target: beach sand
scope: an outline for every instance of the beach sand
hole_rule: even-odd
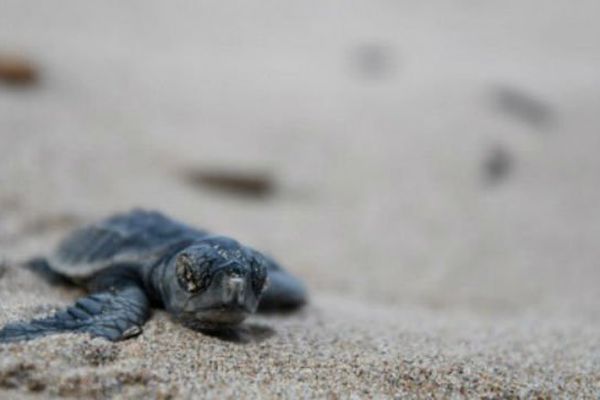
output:
[[[540,1],[400,3],[370,0],[348,4],[334,1],[229,3],[136,1],[127,3],[0,0],[0,54],[17,54],[38,68],[38,81],[26,86],[0,84],[0,323],[46,314],[72,302],[81,291],[53,287],[18,266],[26,258],[49,253],[61,237],[77,226],[132,207],[156,209],[194,225],[231,236],[273,255],[308,285],[311,303],[299,313],[251,317],[234,339],[210,337],[183,327],[157,309],[139,337],[118,344],[76,335],[59,335],[25,343],[0,344],[0,398],[60,397],[127,398],[598,398],[600,394],[600,185],[600,113],[600,52],[597,2]],[[188,176],[214,170],[251,172],[272,180],[272,190],[258,195],[220,191]]]

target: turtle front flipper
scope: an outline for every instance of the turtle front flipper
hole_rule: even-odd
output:
[[[28,340],[52,334],[69,332],[80,333],[88,333],[93,336],[105,338],[112,341],[123,340],[138,335],[142,331],[141,327],[149,317],[150,311],[149,301],[143,289],[134,284],[130,284],[119,288],[95,293],[91,295],[80,299],[72,306],[49,317],[25,322],[10,323],[0,330],[0,342],[10,342]]]
[[[307,302],[307,292],[302,282],[284,269],[275,261],[271,257],[263,256],[263,258],[267,263],[267,267],[268,285],[261,297],[258,307],[258,312],[283,312],[292,311],[304,306]]]

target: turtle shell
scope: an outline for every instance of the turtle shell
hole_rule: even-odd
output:
[[[154,261],[168,249],[178,243],[201,239],[207,235],[206,231],[199,230],[173,220],[157,212],[137,209],[130,212],[116,215],[76,230],[64,239],[59,245],[56,251],[49,261],[52,269],[71,278],[84,278],[89,277],[117,263],[124,263],[138,265],[142,267]]]

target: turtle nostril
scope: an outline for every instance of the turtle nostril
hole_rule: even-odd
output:
[[[230,276],[236,276],[238,277],[242,276],[242,271],[240,267],[238,266],[234,266],[228,271]]]
[[[220,266],[219,270],[226,276],[242,276],[243,274],[243,270],[236,260],[231,260],[230,261]]]

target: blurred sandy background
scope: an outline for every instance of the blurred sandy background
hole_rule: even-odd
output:
[[[257,318],[256,325],[274,333],[242,346],[186,331],[158,311],[141,338],[117,345],[68,335],[29,343],[0,346],[0,388],[8,396],[52,396],[295,397],[533,397],[597,397],[600,393],[600,245],[600,133],[600,50],[598,20],[600,4],[594,1],[445,1],[163,2],[157,1],[101,2],[0,0],[0,55],[17,55],[31,61],[39,71],[39,82],[23,87],[0,83],[0,255],[7,261],[0,278],[0,324],[69,303],[79,293],[55,289],[15,266],[16,261],[49,251],[61,236],[76,225],[137,206],[155,209],[268,251],[307,282],[313,303],[298,316]],[[267,175],[275,189],[259,197],[219,191],[190,180],[189,174],[218,170]]]

